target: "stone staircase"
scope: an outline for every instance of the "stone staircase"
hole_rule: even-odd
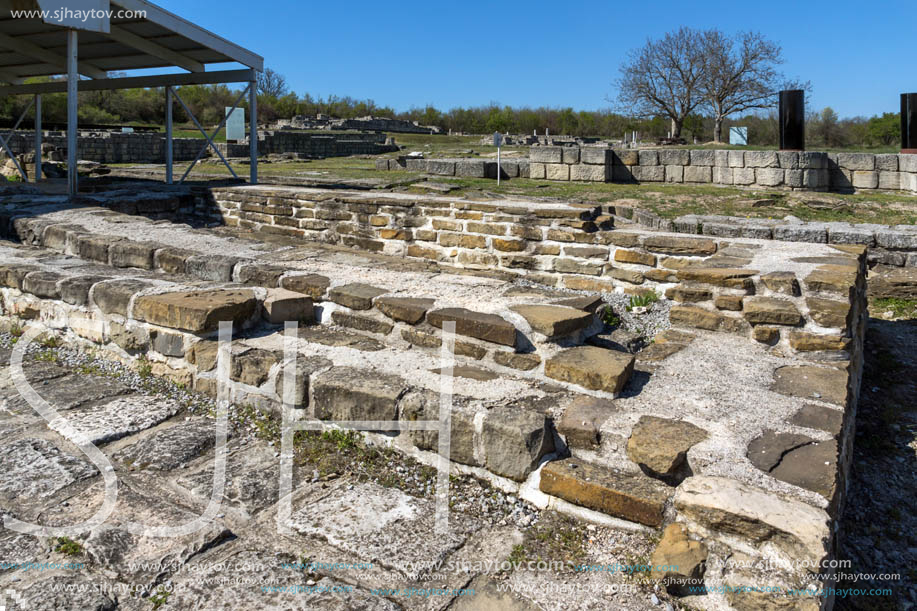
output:
[[[11,217],[5,231],[14,242],[0,242],[1,321],[8,325],[32,320],[66,339],[213,396],[216,392],[217,321],[234,321],[230,393],[233,402],[276,411],[283,395],[284,321],[298,321],[295,408],[318,420],[423,421],[438,418],[443,325],[456,324],[451,460],[454,468],[493,481],[539,507],[553,507],[593,520],[637,529],[676,525],[693,536],[728,546],[737,536],[744,551],[818,561],[832,553],[831,523],[841,508],[861,361],[863,253],[825,246],[812,246],[791,261],[787,245],[763,253],[756,244],[703,244],[709,252],[679,252],[700,247],[695,239],[628,234],[629,248],[614,250],[614,260],[630,266],[651,247],[668,249],[674,269],[651,269],[672,304],[672,328],[657,334],[649,345],[626,348],[608,338],[600,318],[608,295],[602,287],[572,292],[492,275],[486,270],[450,269],[431,262],[319,244],[261,243],[100,209],[83,209],[77,213]],[[368,436],[432,464],[439,441],[432,431],[378,432]],[[845,341],[835,342],[834,327]]]

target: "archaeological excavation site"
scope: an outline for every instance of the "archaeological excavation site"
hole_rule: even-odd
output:
[[[265,104],[262,57],[148,2],[113,0],[103,28],[22,17],[0,1],[0,94],[28,101],[3,135],[0,224],[0,609],[645,610],[815,611],[912,608],[917,603],[915,483],[917,438],[917,122],[917,94],[902,94],[902,152],[804,151],[792,141],[799,91],[780,91],[780,148],[685,147],[673,137],[650,143],[557,135],[454,136],[438,125],[386,117],[289,116],[262,121],[256,106]],[[76,127],[84,93],[134,88],[163,91],[164,131]],[[234,103],[205,130],[188,88],[231,83]],[[42,99],[67,101],[66,129],[42,129]],[[122,76],[113,70],[183,67],[181,74]],[[201,137],[172,132],[180,108]],[[227,128],[241,129],[241,138],[215,139]],[[63,72],[65,79],[24,81]],[[210,70],[223,61],[242,69]]]

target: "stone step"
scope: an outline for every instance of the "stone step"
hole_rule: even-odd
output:
[[[551,462],[544,466],[541,471],[540,490],[569,502],[619,518],[657,528],[663,523],[665,506],[674,489],[644,475],[625,473],[574,458]]]

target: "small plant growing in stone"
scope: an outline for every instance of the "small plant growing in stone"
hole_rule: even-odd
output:
[[[611,306],[605,306],[605,307],[602,313],[602,321],[610,327],[617,327],[621,322],[620,318],[617,316]]]
[[[630,299],[626,310],[637,313],[642,313],[651,307],[653,303],[657,302],[659,298],[658,294],[654,292],[649,292],[638,295],[634,295]]]
[[[141,379],[145,379],[149,378],[152,374],[152,366],[148,359],[142,357],[138,359],[137,368],[137,374]]]
[[[51,539],[52,549],[56,552],[71,556],[77,556],[81,554],[83,550],[82,545],[67,536],[53,538]]]
[[[166,604],[171,593],[172,592],[165,590],[161,585],[156,593],[151,596],[149,600],[153,606],[154,611],[158,609],[162,606]]]

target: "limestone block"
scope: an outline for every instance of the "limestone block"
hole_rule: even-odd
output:
[[[878,187],[878,173],[874,171],[862,171],[858,170],[853,172],[852,183],[855,188],[862,189],[874,189]]]
[[[840,168],[855,171],[870,171],[875,170],[876,164],[875,154],[867,153],[837,153],[837,163]]]
[[[690,164],[690,151],[682,149],[661,149],[658,153],[659,164],[668,166],[671,165],[677,165],[684,166]]]
[[[557,164],[562,163],[563,147],[551,146],[536,146],[530,148],[529,155],[530,162],[537,163]]]
[[[545,164],[546,178],[547,180],[568,181],[570,180],[570,166],[566,164],[558,163]]]
[[[746,168],[754,167],[755,168],[775,168],[779,167],[779,161],[776,151],[745,151],[744,159]]]
[[[672,183],[680,183],[684,182],[684,165],[666,165],[665,168],[665,182]]]
[[[715,155],[716,151],[702,150],[697,149],[690,151],[690,166],[712,166],[717,165],[715,162]]]
[[[684,168],[684,182],[705,183],[710,183],[712,180],[712,166],[693,165],[693,155],[692,157],[692,165]],[[703,152],[712,153],[712,151],[701,151]]]

